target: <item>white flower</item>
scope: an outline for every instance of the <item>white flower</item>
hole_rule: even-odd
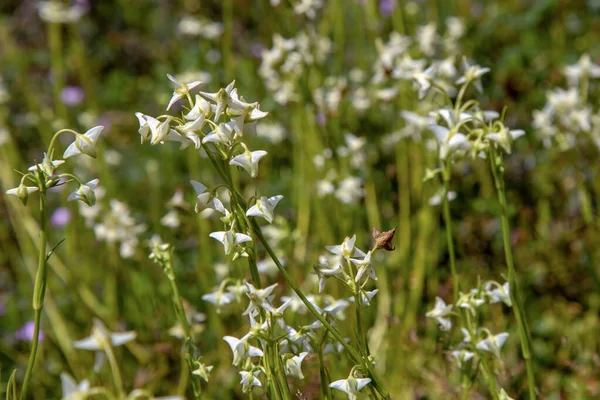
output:
[[[588,53],[581,55],[581,56],[577,63],[569,66],[565,67],[564,72],[570,87],[576,87],[579,83],[580,79],[584,76],[591,78],[596,78],[600,77],[600,65],[595,64],[591,59]]]
[[[509,397],[507,393],[506,393],[504,389],[501,389],[500,393],[499,394],[499,400],[514,400],[513,398]]]
[[[493,353],[496,357],[500,358],[500,350],[503,346],[507,339],[509,334],[505,332],[495,335],[490,335],[485,339],[477,343],[476,347],[477,349],[487,351]]]
[[[378,280],[374,269],[371,263],[371,258],[372,252],[368,251],[365,257],[361,259],[352,258],[348,259],[359,268],[358,269],[355,279],[355,282],[358,282],[364,274],[366,272],[370,278],[374,280]]]
[[[520,129],[516,130],[510,130],[502,125],[498,132],[493,132],[486,134],[485,138],[500,145],[507,153],[511,154],[511,143],[518,138],[524,135],[525,131]]]
[[[359,392],[362,389],[371,382],[371,378],[354,378],[353,376],[349,376],[347,379],[339,380],[332,382],[329,386],[332,388],[342,391],[347,394],[349,400],[356,400]]]
[[[287,376],[293,376],[299,379],[304,379],[301,368],[302,363],[305,358],[309,353],[307,352],[303,352],[298,355],[293,357],[286,360],[285,367],[285,372]]]
[[[213,304],[216,306],[218,311],[220,310],[220,307],[231,303],[237,298],[234,294],[227,292],[222,292],[218,289],[217,291],[203,295],[202,298],[203,300]]]
[[[232,158],[230,161],[230,165],[233,165],[241,167],[247,171],[253,178],[257,176],[258,166],[258,161],[268,153],[262,150],[253,151],[251,152],[246,148],[245,152]]]
[[[247,358],[250,357],[263,357],[263,352],[259,348],[249,345],[247,342],[248,335],[244,336],[241,340],[231,336],[226,336],[223,338],[229,345],[233,353],[234,358],[233,361],[233,365],[237,366]]]
[[[338,200],[345,204],[352,204],[357,202],[363,197],[364,193],[362,186],[362,180],[358,177],[350,176],[340,181],[334,195]]]
[[[262,386],[261,382],[257,377],[261,372],[261,370],[257,370],[253,372],[243,371],[239,372],[241,379],[240,383],[242,384],[242,389],[244,393],[250,391],[252,387],[257,386]]]
[[[25,186],[22,182],[18,187],[10,189],[6,191],[6,194],[10,195],[14,195],[18,197],[24,205],[26,205],[28,200],[29,194],[35,192],[39,190],[38,187],[29,186]]]
[[[90,384],[88,380],[82,380],[79,384],[69,375],[65,373],[61,373],[60,375],[62,387],[62,400],[76,400],[80,399],[85,398],[85,394],[89,392]]]
[[[452,131],[444,126],[437,125],[433,125],[429,127],[438,140],[439,146],[439,156],[441,160],[445,160],[454,152],[458,150],[465,150],[469,148],[470,144],[466,136],[459,132]]]
[[[330,252],[336,255],[340,255],[345,258],[349,259],[353,256],[362,257],[366,257],[366,254],[359,249],[354,246],[356,241],[356,235],[353,235],[352,238],[348,237],[345,238],[342,244],[334,246],[326,246],[326,249]]]
[[[170,80],[178,86],[174,91],[171,99],[166,109],[169,110],[173,104],[186,96],[189,92],[203,83],[200,81],[194,81],[190,83],[184,84],[178,82],[171,74],[167,74],[168,79]]]
[[[455,350],[450,353],[452,357],[456,359],[459,369],[462,369],[462,366],[468,361],[472,359],[475,355],[475,353],[462,349],[464,350]]]
[[[135,339],[137,334],[133,331],[111,333],[107,329],[99,320],[94,320],[94,325],[90,336],[88,337],[74,342],[74,347],[78,349],[94,351],[104,351],[104,346],[108,344],[115,347],[123,345]]]
[[[250,236],[240,233],[236,233],[230,230],[228,231],[223,231],[213,232],[208,235],[223,244],[226,256],[230,254],[235,246],[245,242],[253,241]]]
[[[95,179],[90,181],[85,184],[81,184],[77,190],[73,192],[67,197],[67,201],[79,200],[89,206],[93,206],[96,201],[95,190],[99,182],[99,179]]]
[[[96,144],[99,137],[101,133],[105,126],[97,126],[90,129],[83,135],[77,133],[75,141],[68,146],[63,155],[64,159],[80,154],[86,154],[94,158],[95,158],[97,154],[96,149]]]
[[[439,324],[442,330],[449,330],[453,324],[449,318],[445,318],[452,312],[453,305],[447,305],[442,298],[436,297],[435,305],[433,309],[426,313],[427,317],[436,319]]]
[[[161,218],[160,223],[165,226],[174,229],[179,227],[181,223],[178,212],[175,210],[170,210],[166,215]]]
[[[236,122],[234,121],[230,121],[226,123],[221,123],[212,131],[208,134],[202,139],[202,143],[204,144],[212,142],[217,143],[221,143],[231,145],[234,137],[234,133]]]
[[[467,82],[472,82],[479,92],[483,92],[483,88],[480,80],[481,76],[482,76],[490,71],[490,68],[483,68],[478,65],[472,65],[468,62],[466,58],[463,58],[463,67],[464,69],[463,76],[456,81],[456,85],[461,85]]]
[[[510,287],[509,282],[505,282],[500,288],[490,283],[486,287],[487,294],[490,298],[490,303],[492,304],[500,302],[504,302],[507,306],[511,307],[512,305],[510,294]]]
[[[418,95],[419,99],[423,99],[426,95],[429,90],[432,86],[433,79],[436,72],[436,66],[433,64],[422,72],[418,72],[412,75],[412,79],[413,79],[418,89]]]
[[[248,315],[258,308],[262,308],[264,310],[268,312],[274,312],[275,310],[271,304],[274,297],[272,294],[273,291],[278,284],[274,284],[264,289],[256,289],[251,283],[246,283],[248,290],[247,296],[250,300],[248,307],[242,315]]]
[[[257,200],[255,205],[249,208],[246,213],[246,216],[250,216],[261,217],[268,221],[269,223],[273,222],[274,215],[273,211],[279,202],[283,197],[282,195],[276,195],[268,198],[264,196]]]

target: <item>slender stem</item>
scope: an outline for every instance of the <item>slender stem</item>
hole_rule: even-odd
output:
[[[518,285],[514,263],[510,239],[510,228],[508,218],[507,205],[503,172],[504,169],[501,156],[497,156],[492,148],[490,158],[491,168],[496,188],[501,211],[502,234],[505,253],[505,257],[508,269],[509,292],[513,306],[513,312],[517,321],[518,329],[523,357],[525,361],[528,381],[529,399],[536,399],[535,380],[531,350],[531,341],[529,329],[524,310],[523,304],[518,291]]]
[[[191,376],[193,392],[196,399],[200,399],[201,395],[201,388],[200,377],[193,374],[193,368],[192,357],[193,359],[192,349],[189,349],[188,344],[195,345],[194,341],[192,329],[187,319],[180,294],[175,279],[172,263],[172,258],[170,252],[165,264],[165,271],[169,280],[173,294],[173,302],[178,320],[184,330],[186,345],[186,359],[190,376]]]
[[[121,399],[125,398],[125,395],[123,387],[121,374],[116,360],[112,346],[110,343],[110,339],[106,337],[106,340],[103,340],[102,346],[106,354],[112,373],[115,388],[118,392],[118,398]]]
[[[47,243],[46,220],[46,190],[44,185],[40,185],[40,201],[39,205],[40,209],[40,238],[38,250],[38,267],[35,280],[32,304],[34,312],[34,332],[32,340],[32,346],[26,371],[22,387],[21,400],[25,400],[27,397],[28,386],[35,363],[39,340],[40,324],[46,288],[47,272],[47,258],[46,251]]]
[[[448,197],[450,174],[450,163],[448,162],[445,166],[443,176],[444,191],[443,194],[443,213],[446,235],[446,239],[450,261],[450,266],[453,283],[453,293],[454,303],[458,302],[459,290],[459,281],[456,266],[456,258],[453,240],[452,227],[452,221],[451,217]]]

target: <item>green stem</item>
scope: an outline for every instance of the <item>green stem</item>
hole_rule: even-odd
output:
[[[443,176],[443,181],[444,187],[442,203],[443,205],[443,213],[446,235],[446,239],[450,261],[450,266],[453,283],[453,295],[454,303],[458,302],[459,288],[459,281],[456,266],[456,258],[453,240],[452,227],[452,221],[451,217],[448,197],[450,174],[450,163],[448,162],[445,166]]]
[[[124,399],[125,397],[124,389],[123,387],[121,374],[116,360],[112,346],[110,342],[110,338],[104,338],[107,340],[103,340],[102,346],[106,354],[111,370],[115,387],[118,393],[118,399]]]
[[[170,283],[173,294],[173,302],[178,320],[184,331],[186,346],[186,356],[185,356],[188,367],[188,371],[191,377],[194,395],[196,399],[201,399],[201,386],[200,377],[193,374],[193,355],[188,343],[195,347],[192,329],[187,319],[180,294],[175,279],[171,255],[170,253],[165,263],[165,271]]]
[[[34,312],[34,332],[32,340],[32,346],[20,396],[21,400],[25,400],[27,397],[28,386],[35,363],[39,341],[39,337],[41,316],[46,289],[47,273],[47,258],[46,251],[47,243],[46,220],[46,188],[41,184],[40,197],[40,240],[38,250],[38,267],[35,280],[32,304]]]
[[[501,216],[502,232],[506,263],[508,268],[508,278],[513,312],[517,321],[518,329],[523,357],[525,361],[527,373],[529,396],[530,399],[536,399],[535,380],[531,350],[531,341],[529,329],[524,310],[523,304],[518,291],[518,285],[514,263],[510,239],[510,230],[508,218],[505,184],[503,176],[504,169],[501,156],[497,156],[493,148],[490,152],[490,160],[492,172],[497,191],[498,199],[501,209]]]

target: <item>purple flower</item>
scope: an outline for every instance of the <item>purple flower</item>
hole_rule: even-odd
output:
[[[327,119],[324,113],[322,112],[318,112],[316,115],[316,121],[319,126],[325,126],[327,123]]]
[[[65,207],[59,207],[53,213],[50,218],[51,225],[55,227],[62,227],[69,223],[71,219],[71,213],[69,208]]]
[[[379,10],[382,15],[386,16],[390,16],[393,12],[397,5],[395,0],[380,0],[379,3]]]
[[[62,89],[60,97],[63,103],[68,106],[75,106],[80,104],[83,100],[85,96],[83,89],[81,87],[73,86],[67,86]]]
[[[27,341],[31,342],[33,340],[34,332],[34,321],[28,321],[19,329],[15,332],[14,336],[16,340],[21,341]],[[44,332],[40,329],[39,334],[39,341],[42,342],[45,336]]]
[[[260,43],[253,43],[251,46],[251,53],[254,57],[259,59],[262,58],[262,54],[266,47],[264,44]]]

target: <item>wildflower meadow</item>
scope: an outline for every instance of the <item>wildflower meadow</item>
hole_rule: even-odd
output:
[[[3,0],[0,5],[0,396],[6,400],[307,399],[600,399],[600,2],[596,0],[184,0],[180,1]]]

